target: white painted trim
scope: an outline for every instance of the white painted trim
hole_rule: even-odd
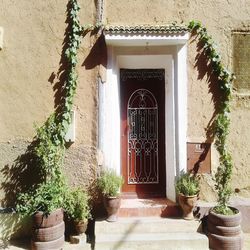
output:
[[[120,113],[119,68],[164,68],[166,73],[165,82],[165,101],[166,153],[166,196],[170,199],[175,201],[176,196],[174,187],[175,179],[182,169],[186,170],[186,147],[187,125],[187,77],[186,52],[187,48],[185,44],[188,38],[187,34],[174,39],[167,36],[163,38],[146,36],[141,37],[135,36],[130,37],[106,35],[105,39],[108,46],[107,82],[99,84],[99,148],[102,152],[104,157],[105,166],[115,169],[119,175],[121,172],[120,154],[121,150],[120,143]],[[149,56],[140,52],[140,56],[135,49],[139,47],[134,47],[134,52],[129,52],[123,51],[123,46],[140,46],[162,45],[167,46],[174,43],[173,52],[166,55],[163,48],[162,54],[154,54],[153,50]],[[119,46],[119,50],[115,49]],[[149,39],[151,43],[148,43]]]
[[[183,107],[187,107],[187,69],[186,71],[187,65],[187,45],[183,45],[185,46],[177,46],[177,82],[176,80],[177,86],[176,84],[177,89],[175,93],[176,93],[176,97],[177,111],[179,112],[176,112],[177,116],[176,118],[177,124],[176,129],[177,127],[177,147],[176,151],[178,152],[179,156],[177,159],[178,160],[177,165],[179,169],[178,170],[179,172],[183,170],[185,171],[187,162],[186,158],[187,152],[186,146],[184,148],[183,145],[186,145],[187,130],[187,108],[184,109]]]
[[[184,45],[188,39],[189,36],[187,32],[186,34],[180,35],[172,35],[168,36],[160,35],[147,35],[143,34],[133,35],[123,35],[115,34],[117,35],[107,34],[105,36],[106,43],[107,45],[116,46],[146,46],[144,45],[151,46],[160,46],[173,45],[182,44]]]
[[[107,68],[107,82],[103,83],[99,83],[99,148],[103,154],[104,162],[105,167],[116,169],[117,173],[120,174],[120,120],[119,87],[118,81],[119,77],[117,71],[116,60],[113,60],[113,49],[108,47],[108,54],[109,60]]]

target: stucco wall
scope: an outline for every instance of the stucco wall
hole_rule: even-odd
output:
[[[40,126],[54,109],[54,85],[60,80],[60,62],[62,54],[64,35],[66,27],[66,10],[67,0],[41,1],[30,0],[10,1],[1,0],[0,24],[4,29],[4,48],[0,52],[0,169],[7,165],[12,166],[16,158],[25,151],[35,134],[34,123]],[[219,46],[224,63],[230,68],[232,56],[231,31],[233,29],[250,26],[250,0],[243,1],[223,0],[219,1],[205,0],[196,1],[180,0],[175,1],[153,0],[105,0],[104,23],[125,25],[134,24],[168,24],[174,22],[180,23],[195,19],[202,21]],[[98,103],[97,76],[98,61],[96,57],[100,56],[100,50],[91,50],[95,44],[95,37],[89,34],[83,40],[79,53],[79,83],[75,100],[76,118],[76,142],[69,148],[65,162],[65,169],[72,185],[87,185],[95,178],[96,170],[97,122]],[[214,110],[213,96],[206,75],[203,76],[203,67],[196,67],[197,55],[197,44],[191,36],[188,47],[188,142],[203,142],[206,138],[206,129],[212,117]],[[250,99],[246,97],[239,97],[235,95],[232,104],[232,122],[229,143],[235,165],[232,186],[241,190],[240,194],[249,197],[250,169],[247,161],[249,157],[250,148],[248,128],[250,124],[249,113]],[[79,0],[81,11],[81,24],[95,23],[96,10],[95,1],[87,0],[88,1]],[[208,200],[214,200],[213,185],[210,175],[205,175],[203,189]],[[216,151],[212,151],[213,172],[217,165]],[[1,172],[1,180],[7,177]],[[210,190],[209,195],[206,190]]]
[[[64,72],[60,70],[66,26],[67,0],[43,1],[29,1],[22,0],[18,1],[0,1],[1,10],[0,15],[0,26],[4,28],[4,46],[0,53],[0,153],[0,170],[5,167],[6,171],[0,171],[0,179],[6,183],[10,177],[7,170],[15,164],[15,160],[26,151],[27,147],[31,142],[35,132],[34,124],[40,126],[54,110],[56,93],[55,86],[64,80],[60,77]],[[77,135],[76,133],[76,141],[69,149],[65,161],[65,165],[69,182],[77,185],[87,185],[95,176],[96,159],[95,155],[97,123],[97,88],[96,65],[85,65],[86,59],[95,41],[95,36],[87,35],[83,40],[79,52],[79,62],[78,66],[79,80],[75,101]],[[82,23],[95,23],[96,7],[94,1],[88,0],[79,2],[81,7],[80,18]],[[0,198],[4,195],[1,187]]]

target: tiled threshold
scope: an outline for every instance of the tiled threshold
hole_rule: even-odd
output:
[[[148,217],[152,216],[163,217],[177,217],[181,216],[181,211],[179,206],[175,203],[165,198],[159,198],[137,199],[131,199],[127,198],[121,200],[121,206],[119,210],[118,215],[120,217]]]

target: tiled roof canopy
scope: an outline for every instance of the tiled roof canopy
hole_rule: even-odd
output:
[[[187,33],[188,30],[186,26],[184,26],[172,24],[173,25],[141,25],[129,26],[119,25],[115,25],[105,26],[104,30],[106,34],[151,34],[156,35],[167,34],[171,34],[175,35],[180,34]]]

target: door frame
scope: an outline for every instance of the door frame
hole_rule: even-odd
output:
[[[187,45],[188,35],[184,34],[176,40],[172,37],[168,40],[165,36],[159,44],[159,37],[156,38],[157,42],[157,46],[153,46],[149,56],[147,48],[144,51],[145,45],[143,38],[139,41],[135,38],[135,44],[131,43],[131,38],[128,40],[130,44],[126,44],[126,37],[122,40],[117,40],[116,36],[108,35],[105,36],[107,45],[108,61],[106,72],[106,82],[99,82],[99,125],[98,138],[99,158],[103,159],[100,165],[114,169],[119,174],[121,174],[121,167],[120,114],[120,92],[119,87],[120,83],[119,68],[164,68],[166,73],[165,76],[165,135],[166,151],[165,155],[166,159],[166,197],[171,200],[176,201],[175,187],[174,185],[176,176],[183,170],[186,171],[186,153],[187,121],[187,66],[186,62],[187,56]]]

